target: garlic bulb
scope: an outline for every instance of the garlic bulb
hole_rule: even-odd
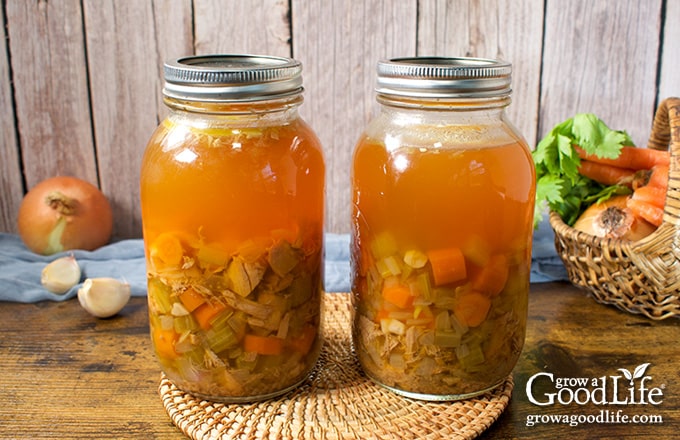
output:
[[[82,307],[91,314],[97,317],[102,318],[110,317],[116,314],[126,305],[130,298],[131,293],[129,284],[112,278],[87,278],[78,292],[78,298]]]
[[[81,276],[81,270],[79,265],[73,255],[57,258],[46,266],[41,272],[41,284],[49,291],[58,294],[63,294],[67,292],[73,287],[79,283]]]

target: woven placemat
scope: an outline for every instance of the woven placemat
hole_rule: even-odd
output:
[[[512,376],[492,391],[477,397],[455,402],[427,402],[404,398],[375,384],[363,374],[351,346],[350,337],[350,299],[347,293],[334,293],[325,296],[324,333],[325,343],[319,360],[311,375],[301,386],[278,398],[250,404],[229,404],[206,401],[179,390],[165,375],[161,376],[159,391],[164,406],[175,425],[194,440],[216,439],[472,439],[484,432],[502,413],[510,400],[513,387]]]

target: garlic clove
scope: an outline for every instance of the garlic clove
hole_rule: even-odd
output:
[[[56,259],[45,266],[42,271],[41,276],[41,283],[47,290],[56,294],[63,294],[67,292],[73,287],[79,283],[81,276],[81,268],[73,255],[70,255]]]
[[[78,298],[82,307],[91,314],[96,317],[103,318],[107,318],[117,314],[126,305],[130,298],[131,293],[129,284],[112,278],[87,278],[78,292]]]

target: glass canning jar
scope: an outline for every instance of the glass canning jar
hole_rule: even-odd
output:
[[[381,111],[366,128],[355,149],[352,170],[352,225],[351,256],[354,345],[362,368],[372,380],[402,395],[427,400],[457,400],[484,393],[502,383],[513,369],[524,344],[529,284],[535,185],[535,174],[529,147],[504,114],[510,102],[511,64],[495,60],[465,58],[403,58],[378,62],[377,98]]]
[[[164,102],[170,111],[151,137],[143,158],[141,170],[141,209],[148,278],[148,302],[152,343],[163,371],[178,388],[204,398],[228,402],[254,401],[282,394],[304,380],[317,361],[321,345],[321,311],[323,295],[323,247],[325,164],[319,139],[297,113],[302,100],[301,64],[293,59],[251,55],[208,55],[182,58],[165,64]]]

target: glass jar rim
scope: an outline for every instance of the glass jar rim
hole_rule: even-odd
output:
[[[377,67],[377,82],[376,93],[383,95],[392,95],[419,98],[484,98],[509,96],[511,92],[511,80],[512,66],[509,62],[485,58],[457,57],[405,57],[379,61]]]
[[[262,55],[244,54],[213,54],[209,55],[188,56],[169,61],[164,64],[164,81],[163,94],[170,98],[212,102],[255,101],[272,99],[302,93],[302,66],[300,62],[291,58]]]

